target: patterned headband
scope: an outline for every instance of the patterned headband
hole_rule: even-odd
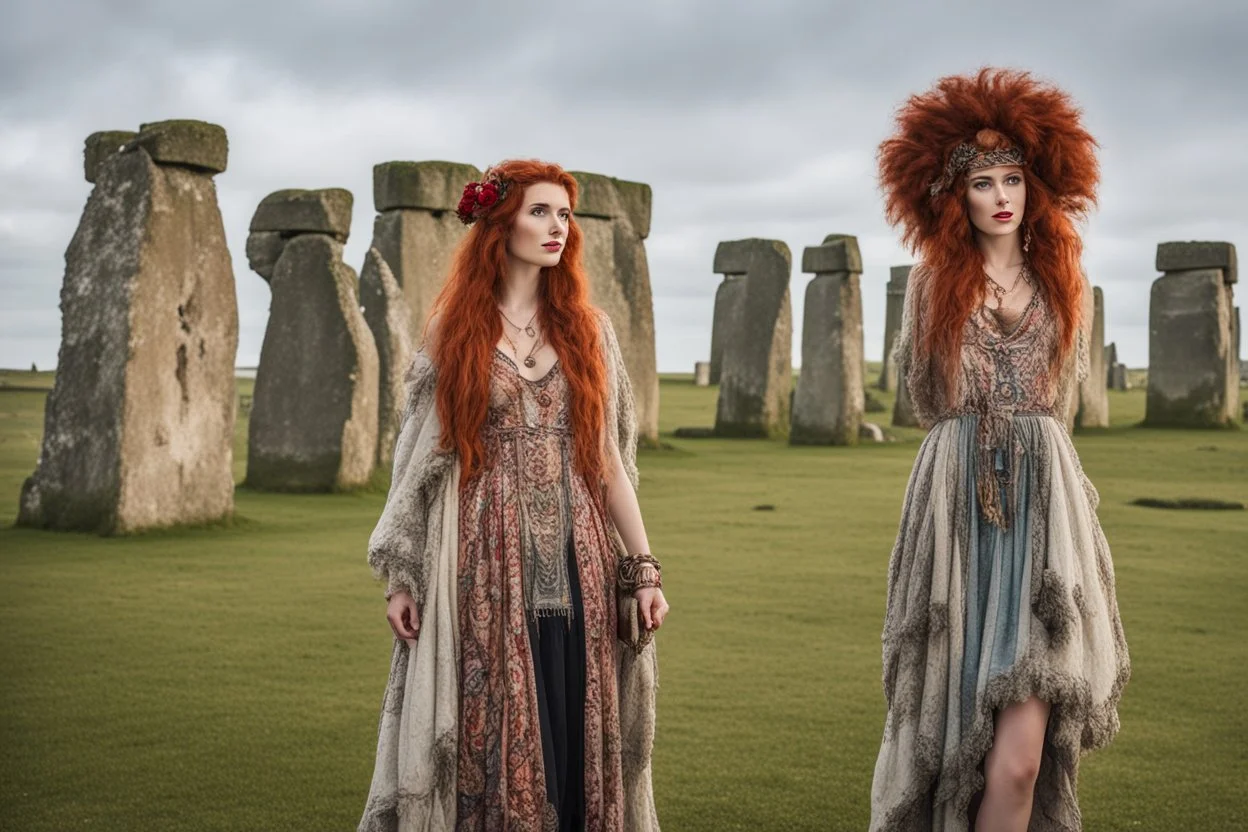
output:
[[[1002,165],[1015,165],[1022,166],[1026,164],[1021,150],[1017,148],[990,150],[984,150],[973,144],[964,142],[954,149],[941,177],[934,181],[929,188],[929,197],[934,198],[942,191],[950,187],[961,174],[978,169]]]

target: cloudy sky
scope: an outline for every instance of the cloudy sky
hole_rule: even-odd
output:
[[[6,5],[0,37],[0,367],[53,366],[61,333],[58,303],[64,253],[90,190],[82,174],[82,142],[88,133],[170,118],[199,118],[225,125],[230,137],[230,168],[216,179],[238,286],[241,328],[239,365],[256,363],[267,316],[268,286],[248,269],[243,252],[248,220],[261,197],[278,188],[346,186],[357,198],[347,260],[358,269],[371,233],[371,167],[389,159],[446,159],[484,165],[504,157],[537,157],[653,185],[653,226],[649,246],[660,370],[688,370],[709,351],[712,298],[719,280],[710,270],[717,241],[758,236],[784,240],[800,268],[800,251],[832,232],[857,234],[865,261],[863,284],[867,356],[881,356],[887,267],[910,260],[883,219],[872,158],[898,104],[940,76],[992,65],[1026,68],[1072,92],[1102,146],[1102,205],[1085,230],[1087,269],[1106,294],[1106,332],[1132,367],[1147,363],[1147,307],[1156,243],[1176,239],[1227,240],[1248,248],[1248,8],[1239,0],[1218,2],[872,3],[694,0],[558,3],[343,0],[180,2],[21,0]],[[807,278],[796,269],[792,279],[796,323]]]

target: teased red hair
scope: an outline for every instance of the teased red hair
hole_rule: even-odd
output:
[[[983,257],[975,242],[965,199],[963,178],[932,198],[928,187],[939,178],[953,150],[962,142],[999,144],[1003,138],[1023,152],[1027,197],[1022,226],[1033,233],[1028,256],[1034,278],[1042,285],[1059,324],[1060,346],[1051,366],[1060,367],[1073,346],[1080,319],[1083,284],[1081,265],[1082,242],[1074,226],[1095,204],[1099,172],[1094,138],[1080,125],[1080,111],[1065,92],[1037,81],[1027,72],[983,68],[975,75],[942,77],[931,91],[912,96],[896,113],[896,133],[881,144],[878,153],[880,183],[886,197],[886,215],[891,224],[902,226],[902,239],[931,271],[925,295],[926,325],[916,335],[916,349],[942,368],[947,393],[953,394],[958,380],[963,325],[982,300],[985,289]]]
[[[492,355],[503,331],[498,305],[508,264],[507,241],[514,220],[522,208],[525,190],[530,185],[547,182],[563,186],[574,209],[578,193],[576,180],[559,165],[531,160],[506,161],[491,169],[508,184],[507,194],[473,225],[455,252],[450,274],[430,314],[438,319],[433,355],[438,371],[436,398],[444,447],[458,452],[465,482],[483,468],[484,446],[481,431],[487,416]],[[555,350],[570,388],[576,467],[592,483],[604,475],[601,438],[605,417],[606,372],[601,353],[597,318],[589,300],[588,281],[581,263],[583,235],[573,216],[559,265],[542,270],[539,317],[546,338]]]

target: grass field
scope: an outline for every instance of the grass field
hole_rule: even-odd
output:
[[[237,520],[225,526],[112,539],[11,529],[21,483],[34,467],[42,426],[43,392],[0,388],[0,662],[0,830],[347,830],[355,827],[371,775],[377,715],[391,644],[380,594],[364,563],[364,544],[384,500],[383,494],[304,496],[237,492]],[[779,442],[671,439],[666,449],[643,452],[641,498],[654,550],[663,560],[672,615],[660,638],[661,684],[654,784],[665,830],[864,830],[868,819],[870,779],[883,721],[879,646],[887,560],[919,431],[899,431],[897,442],[846,449],[791,448]],[[1100,515],[1115,556],[1120,603],[1134,664],[1115,745],[1085,760],[1079,785],[1088,830],[1248,830],[1248,511],[1161,511],[1128,505],[1135,497],[1198,497],[1248,502],[1248,431],[1189,432],[1142,430],[1143,390],[1109,394],[1115,428],[1079,435],[1076,445],[1101,498]],[[662,430],[712,423],[716,392],[670,376],[662,382]],[[48,387],[49,376],[15,372],[0,379],[24,387]],[[240,423],[235,474],[242,475],[245,437]]]

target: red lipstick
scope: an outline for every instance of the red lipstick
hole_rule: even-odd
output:
[[[557,252],[562,249],[562,244],[557,241],[550,241],[543,244],[543,248],[550,252]]]
[[[1008,211],[1003,211],[993,215],[993,218],[1002,221],[1007,221],[1013,218],[1013,213]]]

